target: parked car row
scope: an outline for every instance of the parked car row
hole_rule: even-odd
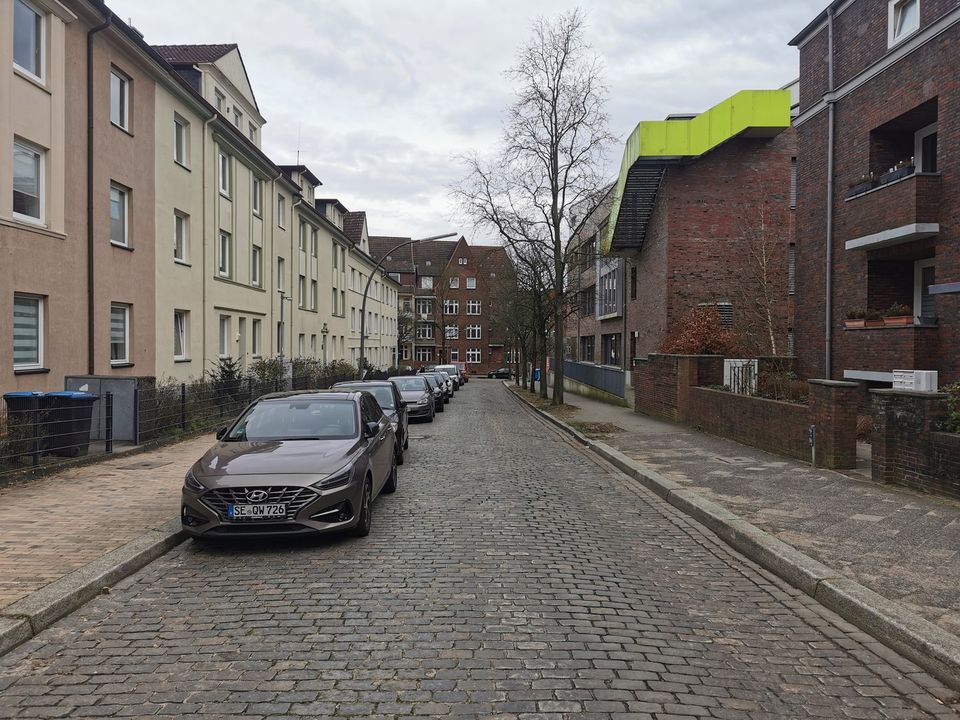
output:
[[[188,471],[182,491],[181,523],[187,534],[199,539],[303,535],[346,531],[360,537],[370,533],[373,501],[380,495],[396,492],[399,468],[410,445],[409,424],[414,421],[434,422],[436,413],[442,412],[467,380],[455,366],[438,366],[415,375],[394,377],[384,381],[355,381],[339,383],[328,390],[287,392],[265,395],[249,405],[237,419],[217,432],[217,442]]]

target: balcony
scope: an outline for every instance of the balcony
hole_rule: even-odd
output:
[[[838,237],[846,238],[845,245],[846,250],[873,250],[905,243],[933,236],[939,233],[939,215],[941,192],[941,176],[937,173],[913,173],[875,187],[864,185],[863,191],[848,197],[836,220]]]
[[[938,370],[939,328],[934,324],[924,325],[914,325],[858,328],[846,328],[837,339],[838,365],[844,374],[844,379],[883,382],[893,382],[893,370]]]

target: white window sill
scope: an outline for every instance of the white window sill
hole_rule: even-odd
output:
[[[119,249],[125,250],[131,252],[135,250],[127,244],[121,243],[111,240],[110,245]]]
[[[47,85],[44,78],[36,75],[30,71],[14,63],[13,67],[15,75],[30,83],[49,95],[53,94]]]
[[[178,160],[174,159],[174,163],[181,168],[188,172],[191,172],[191,168],[189,166],[182,162]]]
[[[47,228],[43,218],[37,218],[20,214],[14,212],[12,215],[13,220],[28,225],[39,228]]]
[[[174,263],[185,267],[192,267],[192,265],[189,261],[182,259],[174,258]]]
[[[180,364],[184,363],[188,363],[192,362],[192,359],[188,357],[176,357],[175,355],[174,359],[174,363]]]
[[[126,127],[123,126],[116,123],[111,120],[111,125],[115,128],[123,132],[129,136],[133,138],[133,133]]]

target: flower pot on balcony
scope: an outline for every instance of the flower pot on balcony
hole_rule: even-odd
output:
[[[877,186],[875,180],[866,180],[850,187],[847,192],[846,197],[848,199],[867,192]]]
[[[891,171],[880,176],[880,185],[887,184],[911,175],[915,173],[915,166],[909,165]]]
[[[883,326],[887,327],[896,326],[908,326],[913,324],[913,317],[910,315],[903,316],[883,317]]]
[[[883,319],[869,320],[865,320],[865,328],[872,328],[883,327],[884,325]]]
[[[849,329],[853,329],[864,328],[866,325],[866,320],[862,318],[856,319],[845,319],[844,324],[845,328]]]

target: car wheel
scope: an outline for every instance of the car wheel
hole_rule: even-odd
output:
[[[383,487],[383,492],[387,494],[395,493],[397,489],[398,475],[397,465],[403,463],[394,462],[391,467],[390,475],[389,476]]]
[[[360,503],[360,513],[357,525],[353,528],[352,533],[355,537],[366,537],[370,532],[372,521],[372,480],[368,477],[365,481]]]
[[[444,404],[442,401],[437,409],[437,412],[444,412],[445,409]]]
[[[394,451],[395,464],[399,466],[404,464],[404,452],[402,446],[399,444],[395,444],[395,453]]]

